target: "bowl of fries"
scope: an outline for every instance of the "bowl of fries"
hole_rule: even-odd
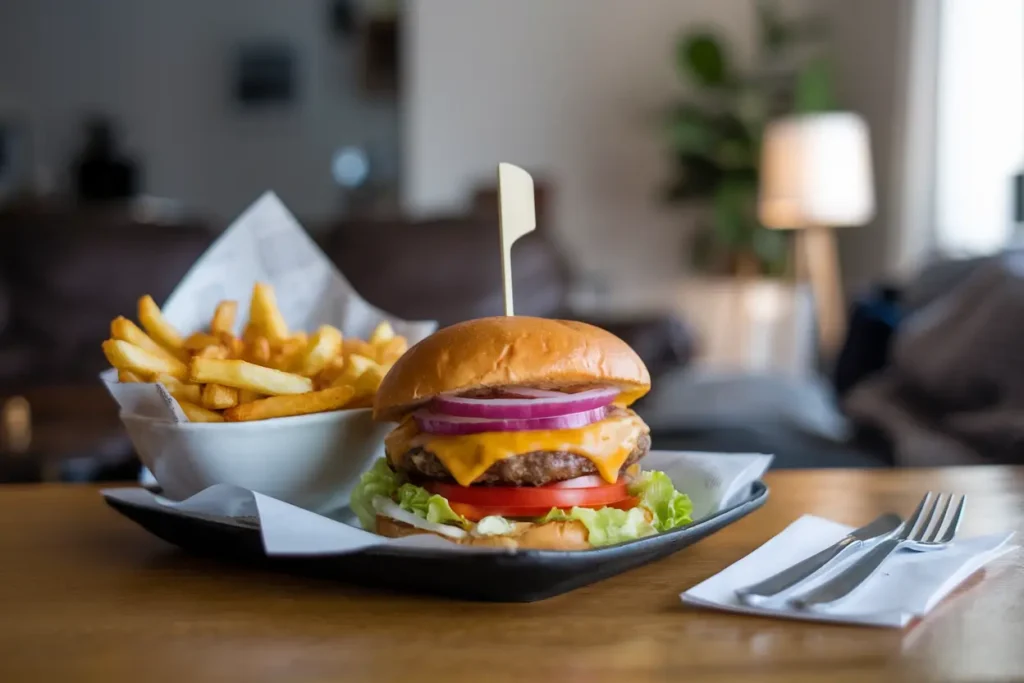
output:
[[[381,455],[388,426],[371,420],[372,399],[387,370],[407,350],[409,342],[384,321],[365,340],[345,337],[339,329],[326,324],[309,333],[290,331],[277,307],[273,287],[258,282],[253,289],[246,325],[237,325],[238,302],[220,301],[207,328],[186,336],[173,327],[149,295],[138,300],[138,324],[121,316],[111,322],[111,338],[102,343],[103,352],[117,373],[117,385],[159,385],[175,419],[122,412],[122,420],[139,456],[170,499],[185,499],[215,484],[232,484],[319,512],[344,504],[360,475]]]

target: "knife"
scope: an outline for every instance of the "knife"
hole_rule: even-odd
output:
[[[867,541],[878,540],[890,536],[900,528],[902,521],[898,514],[888,513],[879,517],[867,525],[855,530],[833,545],[758,583],[737,590],[736,594],[741,601],[748,604],[754,604],[760,599],[771,597],[784,591],[811,577],[827,565],[841,556],[847,554]]]

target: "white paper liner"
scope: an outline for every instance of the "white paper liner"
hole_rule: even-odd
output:
[[[180,502],[173,502],[139,488],[120,488],[101,491],[106,498],[172,514],[231,523],[238,526],[258,527],[261,531],[267,555],[331,555],[355,552],[370,546],[427,547],[449,552],[508,552],[508,550],[460,546],[433,535],[419,535],[396,539],[379,536],[347,523],[308,511],[266,496],[233,486],[217,485]],[[756,454],[729,454],[653,451],[641,462],[644,469],[659,469],[669,475],[677,489],[690,496],[694,504],[693,519],[699,521],[748,497],[752,486],[769,467],[773,456]]]

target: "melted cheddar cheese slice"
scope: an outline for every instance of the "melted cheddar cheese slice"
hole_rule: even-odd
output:
[[[649,430],[646,424],[632,410],[580,428],[544,431],[492,432],[457,436],[436,435],[420,432],[411,416],[385,438],[386,453],[392,463],[414,448],[421,448],[435,454],[459,485],[469,486],[495,463],[507,458],[537,451],[564,451],[587,458],[592,462],[602,478],[611,483],[617,480],[621,468],[637,445],[639,438]]]

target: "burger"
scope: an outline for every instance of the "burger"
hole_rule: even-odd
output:
[[[638,539],[690,523],[691,502],[663,472],[641,470],[640,463],[651,447],[649,428],[629,406],[650,390],[650,375],[640,358],[625,342],[603,329],[579,322],[516,316],[475,319],[444,328],[409,349],[385,376],[374,398],[373,419],[399,423],[385,439],[385,455],[360,479],[350,504],[366,529],[391,537],[433,532],[459,544],[528,549],[581,550]]]

